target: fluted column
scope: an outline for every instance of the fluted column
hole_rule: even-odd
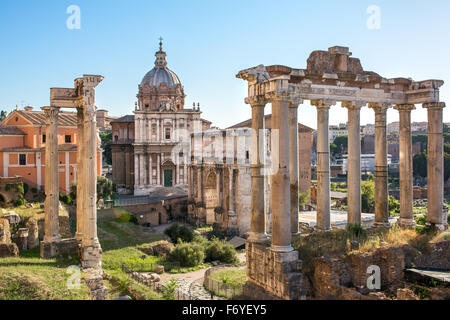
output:
[[[96,205],[97,197],[97,192],[96,188],[97,182],[97,136],[96,113],[96,107],[92,105],[86,105],[84,108],[84,142],[85,146],[84,150],[85,166],[82,189],[84,192],[84,203],[83,207],[85,214],[82,243],[83,250],[82,255],[82,263],[83,267],[88,268],[97,267],[101,266],[101,256],[102,252],[97,235],[97,209]]]
[[[347,175],[348,195],[348,223],[357,224],[361,224],[361,149],[360,126],[360,111],[363,104],[358,102],[343,102],[342,106],[348,109],[348,171]]]
[[[84,211],[83,207],[84,203],[82,188],[83,184],[82,180],[83,176],[85,159],[84,156],[84,147],[85,149],[84,140],[84,113],[82,108],[77,108],[77,127],[78,131],[77,150],[77,175],[76,184],[77,188],[76,215],[76,233],[75,238],[78,240],[82,240],[84,221]]]
[[[289,116],[289,95],[285,92],[279,92],[269,98],[272,103],[272,134],[275,134],[275,139],[272,139],[272,143],[278,144],[278,148],[272,145],[272,150],[278,150],[278,154],[272,153],[272,230],[272,250],[282,252],[289,252],[293,250],[291,243],[291,219],[290,196],[290,175],[289,171],[290,165],[290,151]],[[264,189],[264,185],[262,185],[261,192],[263,193]]]
[[[428,115],[428,161],[427,165],[428,189],[428,221],[442,231],[448,229],[448,224],[446,215],[443,210],[444,186],[443,144],[443,108],[445,108],[445,103],[426,103],[422,106],[427,109]]]
[[[254,242],[263,242],[268,239],[266,233],[264,211],[264,177],[262,173],[262,169],[264,164],[264,156],[262,138],[264,127],[264,109],[267,102],[262,98],[247,98],[246,103],[250,104],[252,109],[252,120],[251,163],[251,227],[248,240]]]
[[[44,238],[44,242],[49,243],[57,242],[61,240],[59,229],[59,187],[58,156],[58,121],[59,107],[43,107],[46,124],[46,135],[45,158],[46,167],[45,178],[45,211]]]
[[[316,228],[325,231],[331,230],[330,205],[330,162],[329,139],[329,110],[330,106],[335,104],[335,101],[313,100],[310,103],[317,108],[317,177],[318,181],[317,186],[317,219]]]
[[[400,147],[400,216],[398,223],[401,227],[410,228],[415,226],[415,222],[413,216],[413,182],[412,147],[411,124],[411,111],[415,109],[415,106],[411,104],[404,104],[402,105],[397,105],[393,108],[399,111],[400,141],[399,149]]]
[[[289,105],[289,130],[290,142],[289,155],[290,159],[289,163],[290,181],[290,198],[291,220],[291,230],[292,234],[298,234],[299,231],[298,226],[298,218],[299,196],[299,187],[298,183],[299,179],[298,162],[298,106],[303,101],[292,101]]]
[[[372,103],[368,106],[373,109],[375,113],[375,221],[373,225],[375,227],[389,227],[389,215],[388,200],[389,196],[388,189],[388,174],[387,151],[387,143],[386,126],[387,122],[386,113],[390,105],[388,104],[376,103]]]

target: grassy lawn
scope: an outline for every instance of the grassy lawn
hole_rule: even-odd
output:
[[[246,269],[233,269],[229,268],[231,269],[225,269],[214,272],[210,274],[210,279],[211,279],[218,282],[230,284],[228,285],[232,286],[244,285],[248,278],[247,279]]]
[[[39,247],[23,254],[18,258],[4,258],[0,259],[0,300],[82,300],[89,299],[89,291],[82,280],[80,289],[69,290],[67,287],[67,282],[71,274],[67,273],[67,267],[79,264],[75,261],[58,259],[39,259]]]

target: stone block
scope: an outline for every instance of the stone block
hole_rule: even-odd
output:
[[[80,256],[80,241],[72,238],[73,239],[64,239],[57,242],[46,242],[42,241],[40,245],[41,258],[48,259],[52,258],[66,255],[71,257]]]
[[[9,220],[5,218],[0,218],[0,243],[10,243],[11,241],[11,237]]]
[[[19,215],[17,213],[13,212],[12,212],[9,214],[4,216],[9,222],[10,225],[12,225],[20,223],[21,219]]]
[[[18,257],[19,254],[19,250],[16,244],[14,243],[0,243],[0,258],[11,257]]]
[[[416,296],[412,290],[405,288],[400,288],[398,289],[397,290],[397,299],[400,300],[418,300],[417,296]]]
[[[39,244],[39,236],[38,223],[36,219],[34,218],[30,218],[27,223],[26,225],[28,229],[28,237],[27,241],[28,245],[28,249],[32,249],[38,246]]]

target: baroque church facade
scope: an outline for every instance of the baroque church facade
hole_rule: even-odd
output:
[[[156,54],[155,67],[146,74],[138,87],[137,101],[133,115],[127,115],[111,122],[112,130],[112,152],[113,180],[117,185],[119,193],[133,194],[137,196],[147,195],[156,190],[162,188],[179,187],[187,191],[188,183],[188,174],[190,138],[191,133],[207,130],[212,122],[202,119],[199,104],[191,109],[185,108],[185,96],[184,89],[177,75],[167,67],[166,54],[162,48],[162,41],[159,50]]]

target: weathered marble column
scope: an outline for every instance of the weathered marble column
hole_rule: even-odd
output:
[[[292,234],[298,234],[299,230],[298,225],[298,221],[299,193],[299,187],[298,183],[299,179],[298,162],[298,105],[304,101],[291,101],[289,104],[289,130],[290,142],[289,155],[290,159],[289,163],[290,181],[290,196],[291,218],[291,230]]]
[[[317,220],[316,229],[326,231],[331,230],[330,205],[330,162],[329,139],[329,110],[330,106],[335,104],[335,101],[313,100],[310,103],[317,108],[317,178],[318,182],[317,189]]]
[[[445,107],[445,103],[426,103],[422,106],[427,109],[428,115],[428,161],[427,166],[428,186],[428,222],[436,226],[438,230],[443,231],[449,228],[446,215],[443,209],[444,191],[443,139],[443,110]]]
[[[373,224],[374,227],[390,227],[389,218],[388,197],[389,199],[388,188],[388,174],[387,151],[387,137],[386,133],[387,127],[386,128],[387,120],[386,113],[390,105],[382,103],[370,103],[369,107],[373,109],[375,113],[375,220]]]
[[[97,194],[96,186],[97,178],[97,136],[96,113],[96,107],[92,105],[85,105],[83,109],[84,113],[84,147],[85,169],[83,175],[84,206],[85,215],[83,231],[82,248],[82,264],[83,268],[88,268],[101,267],[101,262],[102,252],[97,235],[97,206],[96,208]]]
[[[291,244],[291,220],[290,197],[290,175],[289,171],[290,165],[290,155],[289,112],[289,94],[286,92],[279,92],[270,96],[270,100],[272,103],[272,135],[276,135],[272,142],[272,150],[278,150],[278,154],[272,152],[272,224],[272,245],[271,250],[281,252],[288,252],[293,251]],[[262,185],[260,191],[264,193],[264,185]],[[278,147],[273,145],[278,143]]]
[[[254,97],[256,98],[247,98],[246,103],[250,104],[252,109],[252,118],[251,163],[251,228],[248,240],[254,242],[263,242],[268,240],[266,233],[264,211],[264,176],[262,171],[264,163],[264,146],[262,142],[262,137],[264,130],[264,109],[267,102],[264,98]]]
[[[360,111],[363,103],[357,102],[343,102],[342,106],[348,109],[348,170],[347,175],[348,197],[348,223],[357,224],[361,224],[361,149],[360,126]]]
[[[76,212],[76,233],[75,238],[80,241],[82,240],[84,221],[84,211],[83,207],[84,203],[82,188],[83,184],[82,179],[84,176],[84,165],[85,161],[84,154],[85,154],[84,147],[85,149],[84,140],[84,115],[83,108],[77,108],[77,128],[78,132],[77,149],[77,172],[76,185],[77,189]]]
[[[413,216],[413,182],[412,147],[411,124],[411,111],[415,109],[415,106],[411,104],[405,104],[401,105],[397,105],[393,108],[399,111],[400,141],[399,145],[400,151],[400,217],[397,223],[402,227],[407,228],[411,228],[415,226],[415,222]]]
[[[45,160],[46,165],[45,180],[45,211],[44,238],[44,243],[52,243],[60,241],[61,239],[59,231],[59,192],[58,151],[58,121],[59,107],[43,107],[46,124],[46,133]]]

